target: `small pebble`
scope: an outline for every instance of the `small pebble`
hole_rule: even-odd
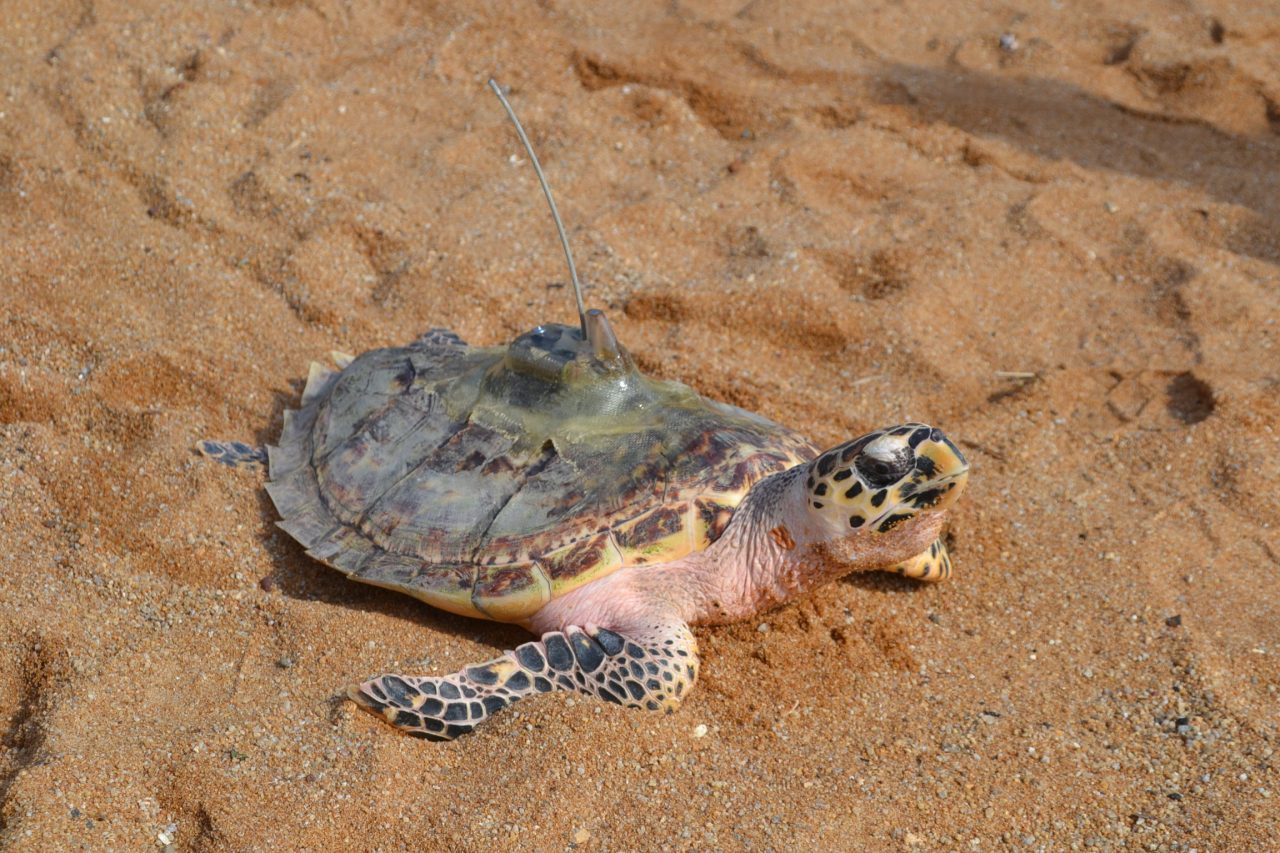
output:
[[[698,724],[693,731],[693,736],[696,738],[702,738],[708,733],[708,727],[704,724]]]
[[[268,576],[262,578],[259,583],[259,586],[262,591],[269,593],[274,591],[278,586],[274,578]]]
[[[583,828],[575,831],[573,838],[574,843],[579,845],[584,844],[591,839],[591,834],[587,829]]]
[[[757,626],[757,631],[761,633],[766,633],[770,631],[770,626],[766,623],[762,623]]]
[[[1165,623],[1168,627],[1180,627],[1182,623],[1182,618],[1180,614],[1176,614],[1166,618]]]

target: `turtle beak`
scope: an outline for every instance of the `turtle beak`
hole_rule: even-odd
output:
[[[970,466],[959,448],[938,429],[932,429],[929,437],[921,442],[915,449],[914,471],[901,488],[901,505],[920,511],[926,510],[941,511],[950,508],[958,499],[967,484]]]

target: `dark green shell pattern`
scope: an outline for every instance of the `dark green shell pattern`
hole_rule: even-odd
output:
[[[576,328],[548,324],[518,337],[509,347],[472,348],[450,333],[435,330],[408,346],[367,351],[336,373],[314,365],[299,410],[287,412],[279,446],[270,448],[270,494],[282,516],[280,524],[314,556],[358,580],[400,590],[454,613],[520,622],[551,599],[622,567],[674,560],[715,540],[752,484],[764,477],[815,457],[809,441],[761,416],[703,398],[683,384],[644,377],[624,350],[598,358]]]

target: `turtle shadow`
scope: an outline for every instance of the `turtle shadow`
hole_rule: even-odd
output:
[[[503,648],[511,648],[528,639],[528,633],[519,626],[452,614],[438,609],[398,591],[381,588],[353,580],[307,555],[304,548],[276,525],[279,515],[265,489],[259,489],[257,494],[260,516],[265,522],[260,536],[261,544],[272,556],[273,570],[258,582],[263,589],[300,602],[311,602],[382,615],[414,623],[424,631],[435,631]]]
[[[872,571],[870,572],[855,572],[840,578],[839,583],[871,591],[898,594],[913,594],[929,586],[916,580],[885,571]]]
[[[274,569],[259,583],[269,590],[296,601],[317,603],[385,616],[411,623],[425,631],[434,631],[503,648],[512,648],[530,637],[520,626],[453,614],[433,607],[404,593],[355,581],[307,555],[303,547],[274,524],[279,516],[265,490],[260,490],[259,502],[262,517],[269,520],[262,536],[263,545],[272,554]]]

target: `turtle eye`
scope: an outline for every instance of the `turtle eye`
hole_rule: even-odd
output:
[[[910,448],[905,446],[888,450],[877,447],[878,452],[865,452],[858,457],[855,466],[862,480],[873,489],[885,488],[896,483],[911,472],[914,466],[914,454]]]

